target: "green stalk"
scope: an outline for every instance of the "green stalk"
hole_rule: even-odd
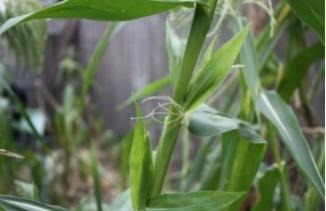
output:
[[[282,161],[280,153],[280,148],[276,139],[275,134],[274,128],[273,128],[269,125],[271,127],[268,127],[268,131],[271,131],[271,135],[269,135],[270,139],[270,144],[273,156],[277,164],[277,168],[279,173],[280,179],[281,193],[282,197],[281,208],[282,211],[288,211],[292,210],[291,201],[291,197],[288,182],[286,178],[286,174],[285,167],[282,163]]]
[[[317,210],[320,205],[320,204],[322,201],[314,187],[309,187],[306,193],[305,199],[304,210],[305,211]],[[325,164],[325,149],[324,142],[321,147],[321,150],[319,155],[318,164],[318,169],[322,172],[324,172]]]
[[[189,145],[190,139],[188,130],[183,130],[182,137],[182,151],[183,149],[182,155],[183,159],[182,160],[181,183],[180,188],[181,190],[185,190],[186,188],[186,179],[189,173],[190,165],[190,159],[189,161],[190,155],[190,150]]]
[[[183,106],[188,87],[202,47],[209,29],[216,5],[217,0],[211,0],[207,3],[209,7],[205,7],[200,5],[196,5],[195,12],[183,59],[181,69],[177,76],[174,90],[173,91],[173,100],[181,106]],[[176,142],[181,127],[182,119],[184,119],[173,114],[178,113],[178,109],[174,106],[171,106],[169,112],[171,114],[166,117],[162,133],[159,141],[159,145],[157,151],[157,155],[154,164],[153,179],[154,179],[151,191],[151,197],[160,194],[164,181],[168,167]]]

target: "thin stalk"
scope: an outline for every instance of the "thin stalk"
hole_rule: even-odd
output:
[[[189,173],[190,165],[190,159],[189,161],[190,153],[189,144],[190,140],[189,133],[187,130],[183,130],[183,132],[182,137],[183,135],[182,142],[182,151],[183,149],[182,155],[183,159],[182,160],[181,182],[181,186],[180,188],[181,190],[185,190],[186,188],[186,179]]]
[[[304,211],[306,211],[317,210],[320,205],[320,204],[322,201],[318,193],[314,187],[309,187],[309,188],[306,194],[305,200]],[[319,156],[318,163],[318,169],[322,172],[324,172],[325,164],[325,147],[323,142]]]
[[[99,171],[97,164],[98,159],[96,153],[96,145],[94,142],[91,146],[91,166],[92,176],[94,185],[94,192],[96,201],[97,211],[102,211],[102,202],[101,185]]]
[[[277,168],[279,173],[280,178],[281,192],[282,197],[281,210],[284,211],[288,211],[292,210],[291,207],[291,199],[290,192],[288,184],[286,177],[284,165],[283,166],[282,161],[280,153],[280,148],[276,139],[275,135],[273,128],[269,127],[269,130],[267,131],[271,131],[272,135],[268,136],[270,137],[270,144],[273,156],[277,164]]]
[[[103,33],[103,34],[99,40],[94,50],[83,75],[83,81],[81,91],[81,95],[79,101],[79,110],[82,111],[85,105],[85,98],[89,91],[94,81],[94,78],[99,66],[101,63],[109,46],[111,40],[121,28],[122,24],[118,22],[112,22],[106,29]]]
[[[210,0],[208,8],[200,5],[196,5],[195,12],[183,59],[181,69],[177,76],[174,90],[173,91],[173,100],[181,106],[183,105],[189,84],[200,53],[200,51],[203,45],[212,20],[217,0]],[[171,106],[169,111],[170,115],[167,116],[159,142],[156,158],[154,162],[153,177],[154,179],[151,191],[151,197],[160,194],[164,181],[168,167],[176,142],[181,126],[183,118],[181,113],[181,118],[173,114],[178,113],[178,109],[174,106]]]

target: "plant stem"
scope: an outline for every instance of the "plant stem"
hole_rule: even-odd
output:
[[[173,91],[173,100],[181,106],[183,105],[185,96],[186,96],[188,87],[202,47],[209,29],[214,12],[217,0],[210,0],[208,4],[208,8],[200,5],[196,5],[195,12],[183,59],[181,69],[177,76],[174,90]],[[170,115],[166,116],[165,122],[158,146],[156,158],[154,162],[153,180],[153,185],[151,191],[151,197],[160,194],[168,167],[176,142],[181,127],[182,119],[173,114],[178,112],[176,106],[170,106]]]
[[[282,161],[280,153],[280,149],[277,141],[275,135],[275,131],[274,129],[270,124],[269,127],[268,131],[272,131],[270,133],[270,144],[273,156],[277,164],[277,166],[280,178],[281,192],[282,197],[281,208],[282,211],[288,211],[292,209],[291,206],[291,199],[290,192],[288,184],[286,177],[286,173],[283,163],[282,165]]]

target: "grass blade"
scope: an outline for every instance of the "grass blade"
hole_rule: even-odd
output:
[[[291,8],[297,16],[311,27],[314,29],[322,43],[325,44],[325,39],[324,41],[325,33],[325,14],[324,16],[325,1],[321,0],[287,0]]]
[[[156,14],[161,13],[179,6],[192,6],[196,2],[203,4],[206,2],[202,1],[191,0],[179,1],[153,0],[140,0],[136,1],[132,0],[113,0],[109,2],[105,0],[99,0],[92,2],[91,7],[88,0],[65,0],[43,9],[24,15],[13,18],[10,19],[1,26],[0,30],[0,34],[6,31],[10,28],[22,22],[38,19],[55,18],[81,18],[105,21],[122,21],[134,19]]]
[[[307,48],[306,48],[297,55],[286,64],[285,71],[279,86],[278,91],[284,100],[288,101],[290,100],[296,88],[300,85],[302,81],[306,76],[308,72],[310,66],[315,62],[324,58],[324,46],[319,42]]]
[[[135,126],[133,140],[130,157],[130,176],[131,190],[132,206],[135,211],[139,211],[144,210],[148,196],[151,185],[152,171],[152,154],[150,142],[148,134],[145,128],[144,121],[141,117],[141,113],[140,108],[136,105],[137,116],[138,118]]]
[[[221,113],[204,104],[200,107],[194,112],[190,112],[192,113],[188,114],[189,118],[188,127],[189,130],[192,134],[197,136],[204,137],[216,136],[221,134],[232,130],[237,129],[241,121],[233,118],[228,117]]]
[[[182,62],[182,58],[186,44],[186,41],[178,36],[174,31],[170,22],[168,20],[166,23],[166,39],[165,37],[167,56],[168,56],[169,68],[169,72],[171,83],[174,87],[177,75],[177,71],[180,69]]]
[[[185,179],[184,184],[185,182],[184,189],[184,190],[188,191],[192,188],[192,184],[196,182],[200,177],[203,173],[204,167],[206,167],[202,164],[205,162],[206,158],[207,155],[214,140],[214,138],[207,138],[209,139],[204,139],[200,146],[200,147],[194,160],[192,163],[193,163],[190,168],[189,173]]]
[[[103,33],[103,34],[97,43],[97,44],[93,52],[89,61],[86,69],[83,74],[82,93],[81,97],[81,101],[84,101],[87,94],[92,85],[95,74],[109,46],[111,40],[117,33],[122,27],[124,23],[111,23],[106,29]]]
[[[310,181],[322,196],[324,196],[324,184],[319,173],[307,142],[302,133],[295,115],[291,108],[274,92],[268,92],[266,93],[262,92],[258,72],[255,54],[256,50],[253,45],[251,36],[248,36],[246,41],[240,54],[240,61],[245,64],[245,68],[243,70],[243,75],[247,86],[255,102],[255,108],[262,113],[276,126],[293,158]],[[241,29],[243,24],[239,21],[237,27]]]
[[[199,210],[203,211],[216,210],[221,210],[228,207],[235,202],[241,197],[242,197],[243,193],[219,192],[209,191],[201,191],[203,192],[180,193],[170,194],[166,194],[160,195],[149,200],[148,205],[146,209],[148,211],[159,211],[157,210],[164,211],[197,211]]]
[[[259,98],[257,102],[258,107],[261,112],[276,126],[287,148],[298,165],[301,169],[305,175],[318,191],[320,195],[324,197],[324,184],[317,167],[309,147],[305,138],[301,130],[298,122],[292,109],[278,96],[276,92],[270,91],[271,92],[262,93]]]
[[[262,174],[263,174],[259,179],[258,183],[259,195],[259,201],[253,205],[252,211],[273,210],[274,204],[273,206],[274,194],[275,190],[279,180],[279,174],[278,169],[275,165],[270,167],[265,167],[265,168]]]
[[[122,140],[121,155],[120,166],[121,182],[122,188],[124,189],[126,188],[128,184],[127,183],[129,177],[129,173],[130,165],[129,167],[130,156],[133,138],[133,130],[131,130]]]
[[[221,168],[220,189],[223,189],[225,191],[248,191],[257,172],[261,162],[265,154],[266,148],[266,142],[256,134],[248,134],[248,131],[240,129],[228,132],[223,135],[222,148],[222,164]],[[239,210],[244,196],[242,199],[238,201],[226,210],[234,211],[232,210]]]
[[[65,211],[66,209],[60,207],[43,204],[38,202],[21,198],[17,197],[11,196],[0,195],[0,207],[5,209],[8,210],[21,210],[40,211]]]
[[[239,52],[243,42],[248,34],[249,27],[247,26],[240,32],[229,41],[221,47],[201,69],[201,70],[196,73],[189,86],[189,90],[186,96],[185,107],[186,110],[192,110],[197,107],[205,101],[209,96],[215,92],[221,83],[225,78],[229,72]]]

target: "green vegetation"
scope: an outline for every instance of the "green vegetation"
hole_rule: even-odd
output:
[[[76,172],[92,180],[94,200],[77,202],[75,210],[172,210],[224,210],[233,211],[245,209],[256,210],[319,210],[324,203],[324,180],[321,173],[324,169],[324,130],[314,130],[318,126],[311,102],[318,91],[324,72],[324,0],[301,0],[281,2],[274,7],[261,1],[200,0],[99,0],[92,2],[84,0],[66,0],[42,9],[38,7],[17,13],[12,11],[11,1],[2,1],[10,16],[3,16],[0,20],[6,20],[0,28],[0,33],[18,58],[22,58],[28,65],[37,65],[39,60],[31,62],[31,58],[43,58],[39,54],[44,45],[31,49],[24,33],[33,32],[32,44],[36,37],[44,37],[43,18],[82,18],[105,21],[113,21],[100,39],[86,68],[75,67],[81,87],[72,82],[65,85],[62,105],[58,106],[52,122],[54,135],[62,152],[63,172],[48,172],[45,158],[55,151],[46,141],[44,134],[22,100],[9,85],[10,80],[2,73],[1,88],[8,93],[11,105],[2,109],[0,117],[0,129],[2,136],[0,148],[1,194],[17,194],[9,188],[19,186],[23,189],[22,198],[0,195],[0,207],[6,210],[65,210],[48,204],[71,207],[67,202],[61,203],[68,194],[64,190],[61,195],[51,191],[59,178],[61,184],[68,190],[71,184],[71,175]],[[173,13],[166,20],[166,44],[169,61],[169,75],[154,82],[139,90],[118,107],[122,109],[133,104],[136,111],[134,128],[117,144],[109,140],[99,118],[95,115],[90,119],[86,107],[88,94],[92,86],[94,76],[111,40],[123,24],[117,21],[126,21],[169,11]],[[121,186],[124,191],[110,205],[103,201],[101,190],[101,180],[105,175],[100,159],[101,149],[109,145],[121,148],[120,165]],[[17,107],[25,124],[25,130],[38,140],[38,151],[22,150],[14,144],[13,129],[18,129],[8,113],[12,107]],[[250,22],[241,12],[242,5],[252,3],[267,11],[270,21],[257,36],[252,35]],[[179,172],[172,175],[169,168],[178,141],[182,142],[182,166]],[[148,124],[162,124],[162,130],[156,149],[148,131]],[[158,101],[158,105],[150,115],[143,114],[139,103],[142,99]],[[16,180],[17,176],[16,170],[28,165],[32,183],[26,184]],[[287,44],[285,59],[277,58],[276,45],[287,32]],[[221,25],[228,27],[233,36],[221,44]],[[200,140],[198,152],[193,153],[189,150],[192,140],[191,134]],[[304,37],[307,30],[315,33],[314,44],[308,43]],[[153,96],[170,85],[172,92],[171,96]],[[298,115],[308,125],[309,141],[298,120]],[[303,111],[296,113],[291,105],[294,101],[299,102]],[[311,86],[307,86],[309,73],[315,75]],[[184,37],[176,29],[177,25],[187,32]],[[87,148],[86,156],[78,155],[82,148]]]

